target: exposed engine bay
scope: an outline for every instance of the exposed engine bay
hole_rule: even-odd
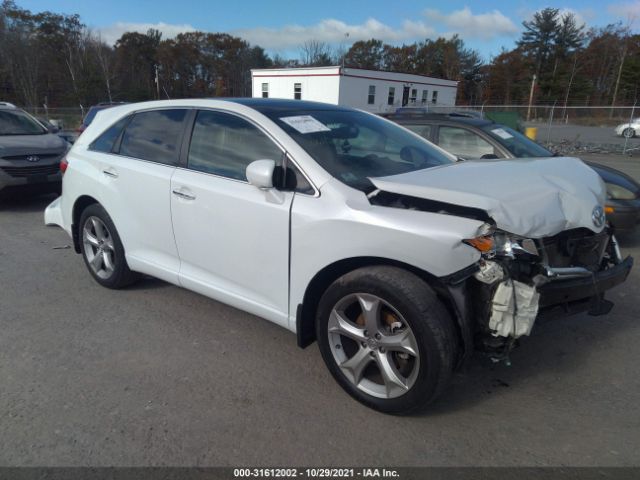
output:
[[[506,358],[518,339],[531,333],[537,318],[552,313],[568,314],[586,311],[593,315],[607,314],[614,304],[604,298],[604,292],[625,280],[634,261],[629,257],[623,260],[612,229],[607,225],[598,233],[586,228],[577,228],[563,231],[555,235],[538,238],[526,238],[506,232],[497,227],[487,213],[479,209],[458,206],[389,192],[378,191],[368,196],[373,205],[433,212],[446,215],[460,216],[484,222],[476,236],[462,241],[481,253],[480,261],[450,281],[458,292],[458,302],[467,305],[458,309],[466,318],[475,349],[483,351],[496,359]]]

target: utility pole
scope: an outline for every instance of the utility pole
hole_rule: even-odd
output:
[[[346,52],[344,45],[341,49],[342,49],[342,69],[343,71],[345,66],[345,62]],[[345,41],[347,41],[349,34],[347,31],[344,36],[345,37]]]
[[[534,91],[537,77],[534,73],[532,80],[530,92],[529,99],[527,114],[526,120],[529,121],[530,119],[531,106],[532,106]]]
[[[621,59],[618,71],[614,90],[613,94],[611,107],[610,114],[610,118],[613,118],[615,104],[618,92],[619,85],[622,71],[627,53],[627,39],[625,36],[625,42],[623,48]]]
[[[155,69],[155,79],[157,94],[157,99],[160,99],[160,87],[159,80],[158,65],[156,64],[154,65]]]

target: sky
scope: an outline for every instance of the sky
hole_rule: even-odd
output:
[[[266,49],[269,53],[295,57],[300,45],[311,39],[329,43],[334,47],[348,48],[354,41],[375,38],[391,44],[411,43],[415,41],[459,34],[468,46],[478,50],[486,60],[499,53],[502,47],[511,49],[522,30],[522,21],[530,19],[535,11],[547,7],[559,8],[563,12],[571,12],[589,26],[602,26],[614,22],[630,23],[634,31],[640,31],[640,0],[559,0],[553,3],[531,0],[437,1],[371,0],[244,0],[240,1],[168,0],[55,0],[15,0],[19,6],[35,12],[47,10],[66,14],[78,13],[85,24],[109,43],[113,43],[126,31],[144,31],[154,27],[163,33],[163,38],[172,37],[181,32],[195,30],[230,33]]]

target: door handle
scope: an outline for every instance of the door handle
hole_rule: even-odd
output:
[[[194,200],[197,198],[193,195],[192,195],[185,193],[182,191],[175,189],[171,192],[175,195],[183,199],[188,200]]]
[[[103,170],[103,174],[109,177],[114,178],[118,178],[118,173],[112,170]]]

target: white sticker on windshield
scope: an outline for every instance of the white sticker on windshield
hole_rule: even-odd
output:
[[[509,134],[508,132],[501,128],[497,128],[492,130],[493,133],[504,139],[508,139],[513,138],[513,135]]]
[[[327,131],[331,130],[325,125],[317,120],[313,117],[309,115],[302,115],[298,116],[282,117],[279,119],[286,123],[295,129],[299,132],[303,134]]]

